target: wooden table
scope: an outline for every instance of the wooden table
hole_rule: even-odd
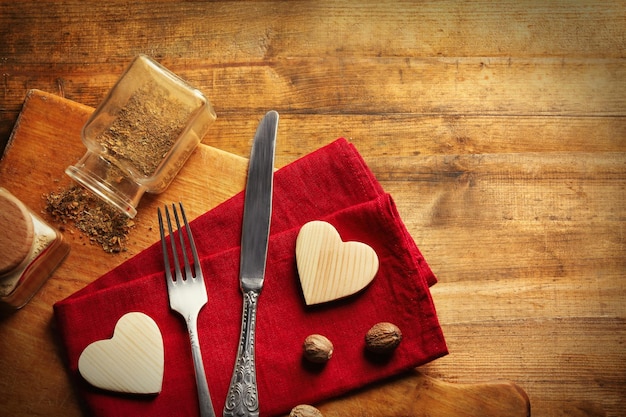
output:
[[[250,137],[261,113],[274,108],[282,114],[276,164],[282,166],[342,135],[355,144],[386,190],[392,194],[406,225],[441,282],[431,289],[451,354],[419,369],[425,374],[455,384],[497,380],[514,381],[529,394],[534,416],[621,416],[626,408],[626,15],[624,2],[518,1],[493,2],[362,2],[342,1],[256,2],[78,2],[43,4],[33,1],[0,3],[0,144],[7,142],[28,90],[36,88],[94,107],[101,101],[127,64],[137,53],[149,54],[210,96],[219,118],[202,143],[236,155],[248,156]],[[82,281],[61,280],[56,274],[24,309],[0,320],[0,416],[81,416],[76,395],[69,389],[51,324],[51,305],[86,284]],[[356,394],[357,402],[378,399],[383,391],[407,392],[402,379]],[[91,262],[108,267],[122,262],[133,253],[106,256],[95,251]],[[321,406],[329,415],[343,404],[339,401]],[[41,195],[47,185],[32,183],[31,195]]]

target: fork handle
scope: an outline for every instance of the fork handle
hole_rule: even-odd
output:
[[[187,324],[190,340],[195,373],[196,384],[199,404],[200,413],[201,417],[216,417],[212,404],[202,358],[199,341],[197,327],[197,315],[192,315],[187,318]]]
[[[241,333],[236,360],[232,377],[223,412],[223,417],[247,416],[254,417],[259,417],[258,396],[254,348],[255,344],[254,340],[255,332],[257,306],[259,291],[255,290],[249,290],[243,292],[243,307]]]

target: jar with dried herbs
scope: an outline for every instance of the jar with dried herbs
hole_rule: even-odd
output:
[[[145,192],[160,193],[166,189],[208,130],[209,126],[217,117],[208,99],[198,90],[192,87],[176,75],[147,56],[141,55],[134,60],[84,126],[82,132],[82,140],[88,151],[76,164],[65,169],[68,175],[131,218],[135,216],[138,203]]]

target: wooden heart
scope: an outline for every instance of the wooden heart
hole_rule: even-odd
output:
[[[92,385],[106,390],[125,393],[144,394],[155,394],[161,392],[164,366],[164,353],[162,335],[157,325],[151,317],[139,312],[130,312],[121,317],[116,324],[112,339],[95,341],[84,349],[79,358],[78,367],[80,374]]]
[[[298,272],[306,304],[313,305],[345,297],[356,293],[364,288],[374,279],[379,267],[379,260],[374,250],[364,243],[355,241],[343,242],[338,232],[331,224],[321,221],[312,221],[304,225],[299,232],[296,243],[296,259]]]

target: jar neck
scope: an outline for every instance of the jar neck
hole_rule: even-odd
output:
[[[124,213],[130,218],[134,218],[137,212],[136,208],[141,198],[146,191],[145,187],[137,183],[131,178],[100,155],[88,150],[82,158],[74,165],[68,167],[65,171],[70,177],[83,186],[90,190],[107,203]]]

